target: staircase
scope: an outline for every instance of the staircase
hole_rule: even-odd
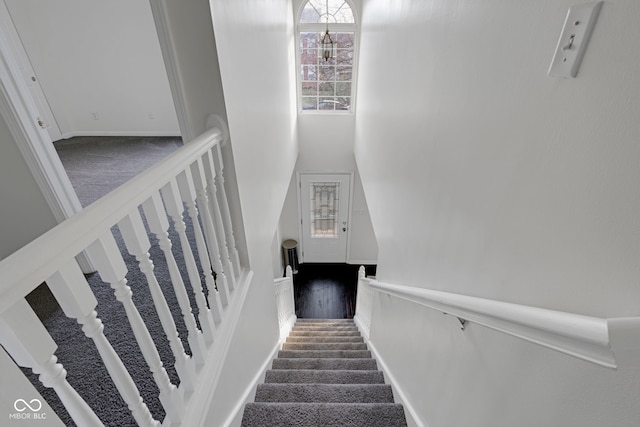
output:
[[[402,405],[394,403],[391,386],[384,384],[384,379],[353,321],[346,319],[298,319],[277,358],[273,362],[272,369],[266,372],[265,383],[258,386],[254,403],[246,405],[241,427],[323,427],[340,426],[363,427],[394,427],[407,425]]]

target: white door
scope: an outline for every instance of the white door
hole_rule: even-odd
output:
[[[20,80],[17,85],[27,89],[28,93],[22,95],[24,100],[28,105],[31,120],[47,133],[51,141],[56,141],[62,139],[62,135],[52,111],[29,59],[5,2],[0,2],[0,25],[2,37],[0,49],[4,60],[11,63],[7,65],[13,72],[13,77]]]
[[[300,191],[302,238],[300,254],[303,262],[346,262],[349,224],[350,184],[351,178],[350,174],[301,174],[299,178]]]

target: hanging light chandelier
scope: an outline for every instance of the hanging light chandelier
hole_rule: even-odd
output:
[[[326,10],[325,8],[326,16],[326,29],[324,34],[321,40],[321,55],[324,59],[326,61],[335,57],[335,47],[336,43],[331,37],[329,33],[329,19],[328,0],[326,0]]]

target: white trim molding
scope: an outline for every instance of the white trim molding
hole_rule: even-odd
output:
[[[616,368],[617,364],[611,341],[610,330],[617,325],[617,319],[606,319],[480,298],[414,287],[391,284],[369,279],[364,279],[372,289],[402,299],[407,300],[458,318],[463,328],[467,322],[475,323],[605,367]]]
[[[66,132],[61,136],[65,139],[76,137],[99,137],[103,136],[110,137],[181,137],[181,132],[177,130],[175,131],[125,131],[78,131]]]
[[[47,130],[41,128],[37,124],[38,113],[34,109],[34,103],[24,82],[21,78],[20,68],[10,49],[9,43],[7,39],[8,35],[0,28],[0,113],[6,122],[27,165],[46,201],[55,219],[59,223],[81,211],[82,207],[73,187],[54,148]],[[84,252],[76,257],[84,273],[89,273],[95,270],[89,258]],[[4,2],[0,2],[1,17],[8,19],[9,15]]]
[[[166,0],[150,0],[151,9],[165,66],[180,129],[184,142],[189,142],[195,138],[193,130],[190,123],[186,106],[185,93],[181,75],[176,56],[176,50],[166,4]]]
[[[369,340],[368,336],[364,338],[370,350],[380,369],[383,373],[384,377],[392,388],[395,402],[403,405],[405,409],[405,415],[407,419],[407,423],[409,427],[428,427],[422,421],[412,403],[405,394],[403,389],[397,379],[393,374],[374,344]]]

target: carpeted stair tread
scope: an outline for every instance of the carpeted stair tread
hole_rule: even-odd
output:
[[[398,427],[407,426],[402,405],[390,403],[273,403],[259,402],[247,404],[242,422],[244,427],[338,427],[348,426],[353,427]]]
[[[317,370],[313,369],[305,370],[271,369],[266,372],[265,379],[265,383],[312,383],[335,384],[384,384],[384,377],[382,371],[364,370]]]
[[[357,326],[294,326],[292,330],[298,332],[308,331],[309,332],[320,332],[325,331],[332,332],[336,331],[337,332],[359,332]]]
[[[296,325],[315,324],[320,324],[341,325],[352,325],[356,322],[352,319],[307,319],[303,318],[301,319],[296,319]]]
[[[289,343],[298,342],[314,342],[319,343],[338,342],[342,342],[363,343],[364,341],[362,337],[354,336],[307,336],[303,337],[289,337],[285,340]]]
[[[381,384],[272,384],[258,384],[255,400],[257,402],[312,402],[355,403],[394,403],[391,385]]]
[[[330,370],[377,370],[377,365],[375,359],[335,358],[299,358],[283,359],[279,358],[272,361],[272,369],[307,369]]]
[[[291,337],[314,336],[357,336],[357,337],[361,336],[360,331],[312,331],[306,330],[300,331],[292,330],[289,335]]]
[[[368,350],[282,350],[278,352],[278,358],[370,358],[372,353]]]
[[[392,388],[384,383],[384,377],[352,320],[319,319],[299,319],[272,364],[272,369],[266,371],[264,383],[259,385],[256,391],[255,402],[246,404],[241,427],[335,427],[340,426],[363,427],[407,427],[403,406],[394,403]]]
[[[284,343],[282,347],[283,350],[367,350],[367,347],[365,343],[310,343]]]

